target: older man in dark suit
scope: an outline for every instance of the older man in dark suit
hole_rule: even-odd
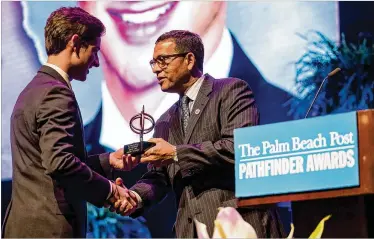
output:
[[[45,29],[45,41],[48,58],[47,63],[41,67],[36,75],[20,94],[14,107],[11,119],[11,140],[13,167],[13,174],[12,197],[5,216],[3,228],[3,237],[51,238],[60,237],[86,237],[86,201],[98,206],[102,206],[106,203],[112,204],[129,196],[127,189],[119,187],[104,177],[110,177],[112,168],[123,169],[125,160],[136,160],[130,156],[123,155],[123,148],[114,152],[88,157],[85,148],[82,122],[79,107],[70,83],[72,79],[85,81],[90,68],[100,66],[97,54],[100,49],[100,39],[105,30],[104,25],[96,18],[79,8],[60,8],[52,13],[48,19]]]
[[[214,220],[220,207],[237,207],[234,189],[234,153],[233,130],[237,128],[258,125],[259,116],[252,91],[246,82],[236,78],[214,79],[208,74],[203,74],[204,47],[199,36],[191,32],[175,30],[164,34],[158,38],[154,50],[153,59],[150,63],[163,91],[180,94],[180,100],[176,103],[159,118],[156,124],[154,139],[148,140],[157,144],[143,154],[141,162],[148,163],[149,171],[131,188],[135,193],[138,204],[137,208],[130,209],[125,201],[119,208],[134,217],[164,198],[168,191],[173,190],[175,194],[178,208],[175,229],[176,237],[196,237],[193,221],[193,217],[207,225],[208,231],[212,234],[214,226]],[[244,219],[254,227],[259,237],[284,237],[283,229],[275,207],[270,206],[263,208],[256,208],[238,209]]]

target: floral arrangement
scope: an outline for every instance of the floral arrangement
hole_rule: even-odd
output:
[[[238,212],[235,208],[229,207],[223,207],[225,208],[220,208],[214,223],[215,227],[211,238],[257,238],[257,235],[254,229],[250,224],[243,220],[242,216]],[[308,238],[314,239],[321,238],[324,228],[324,224],[332,215],[328,215],[320,221],[316,228]],[[206,225],[200,222],[196,219],[194,219],[195,225],[197,230],[197,234],[199,239],[206,238],[210,238],[206,228]],[[294,230],[295,229],[293,224],[291,224],[291,230],[287,238],[293,238]]]
[[[356,44],[347,42],[344,34],[342,34],[340,44],[336,43],[329,39],[320,32],[316,31],[310,31],[304,36],[300,36],[307,41],[306,53],[295,63],[296,70],[295,85],[300,98],[293,98],[284,104],[290,106],[289,114],[295,119],[303,118],[324,78],[332,71],[337,68],[341,68],[342,71],[326,81],[312,108],[310,116],[324,115],[332,113],[339,113],[365,109],[374,108],[374,43],[371,35],[362,33],[359,35],[360,41]]]

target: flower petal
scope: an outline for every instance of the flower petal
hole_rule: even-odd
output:
[[[210,238],[207,231],[206,226],[206,225],[200,222],[195,218],[194,221],[196,226],[197,234],[197,235],[199,239],[206,238]]]
[[[244,221],[242,217],[236,209],[232,207],[226,207],[220,209],[216,219],[215,224],[219,226],[214,228],[213,238],[222,238],[223,236],[229,238],[257,238],[257,235],[253,227],[248,223]]]

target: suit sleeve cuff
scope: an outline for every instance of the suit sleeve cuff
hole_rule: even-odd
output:
[[[110,153],[102,153],[104,154],[100,154],[99,157],[100,164],[107,178],[112,180],[113,178],[113,170],[109,163]]]

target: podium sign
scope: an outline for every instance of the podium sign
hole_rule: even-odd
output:
[[[349,112],[300,120],[257,126],[235,129],[234,134],[235,156],[235,175],[236,197],[256,197],[260,196],[324,190],[359,186],[358,133],[356,112]]]

